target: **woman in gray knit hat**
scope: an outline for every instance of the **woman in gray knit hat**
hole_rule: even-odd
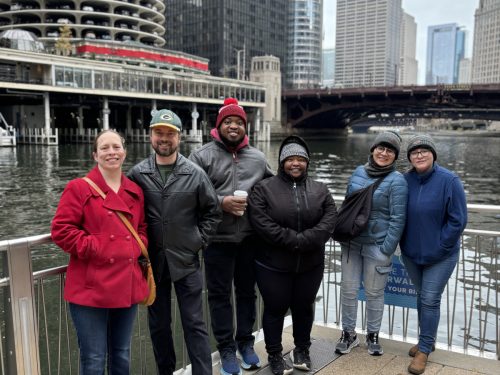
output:
[[[401,138],[397,133],[389,131],[377,135],[370,149],[370,155],[366,164],[358,166],[349,179],[346,195],[347,196],[374,183],[379,179],[383,179],[373,194],[372,206],[367,228],[357,237],[348,242],[341,242],[342,258],[341,307],[342,315],[342,334],[336,345],[336,352],[340,354],[347,354],[360,343],[355,331],[357,316],[358,294],[362,280],[366,294],[367,330],[366,340],[367,350],[370,355],[383,355],[383,350],[378,337],[384,309],[384,291],[388,275],[392,269],[392,255],[396,249],[405,224],[407,192],[407,185],[401,173],[396,171],[396,161],[400,152]]]
[[[258,286],[264,302],[264,310],[262,322],[271,371],[275,375],[289,374],[293,370],[283,359],[282,333],[284,320],[287,311],[291,309],[293,324],[293,335],[295,347],[290,354],[294,367],[301,370],[308,371],[312,369],[311,358],[309,352],[311,341],[310,335],[314,317],[313,304],[323,276],[325,253],[325,244],[329,238],[336,222],[337,212],[334,201],[326,185],[310,178],[307,173],[310,159],[309,149],[304,140],[297,136],[289,136],[282,142],[279,155],[279,167],[277,175],[264,180],[257,184],[249,198],[249,216],[252,224],[260,239],[256,257],[256,277]]]
[[[413,359],[408,368],[411,374],[422,374],[425,370],[428,356],[434,349],[440,314],[441,296],[459,258],[459,241],[467,222],[467,209],[463,184],[455,174],[436,163],[437,155],[434,141],[429,135],[420,134],[410,138],[407,149],[407,156],[413,168],[404,175],[408,185],[407,221],[400,244],[404,264],[417,292],[417,307],[419,323],[419,343],[410,349],[409,354]]]

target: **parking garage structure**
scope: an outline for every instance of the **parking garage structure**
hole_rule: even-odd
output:
[[[71,41],[82,40],[96,40],[130,42],[136,42],[155,47],[161,47],[165,45],[165,40],[163,36],[166,30],[163,26],[165,19],[164,15],[165,5],[162,0],[130,0],[126,1],[106,0],[78,0],[74,1],[36,0],[19,0],[15,2],[0,0],[0,31],[15,28],[30,31],[41,41],[47,45],[56,41],[60,35],[60,27],[68,24],[72,35]]]

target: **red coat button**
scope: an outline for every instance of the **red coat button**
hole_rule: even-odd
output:
[[[110,237],[110,240],[115,240],[115,235],[110,235],[109,239]]]
[[[110,258],[109,261],[112,265],[115,261],[114,258]]]
[[[131,237],[130,235],[127,235],[126,238],[128,241],[132,238]]]
[[[113,215],[113,212],[112,211],[108,211],[107,215],[108,213],[108,217],[109,216]]]

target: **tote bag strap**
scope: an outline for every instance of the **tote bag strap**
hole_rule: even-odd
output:
[[[122,212],[114,210],[114,211],[137,241],[141,249],[142,254],[149,262],[149,256],[146,247],[136,231],[133,227],[129,220],[124,216]],[[88,177],[83,177],[83,181],[84,180],[104,199],[106,198],[106,194]]]

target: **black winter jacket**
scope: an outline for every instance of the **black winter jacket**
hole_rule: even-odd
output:
[[[148,237],[149,243],[148,250],[151,260],[155,277],[160,280],[166,261],[171,280],[175,281],[195,271],[199,266],[199,250],[205,247],[208,243],[210,236],[214,234],[222,216],[215,189],[203,170],[183,156],[178,153],[176,164],[165,185],[156,167],[155,153],[148,158],[134,166],[128,173],[128,177],[139,185],[144,193]]]
[[[249,214],[252,225],[261,239],[261,243],[257,250],[256,261],[264,266],[277,271],[294,272],[305,272],[324,262],[325,244],[330,237],[336,222],[337,212],[334,201],[326,185],[308,178],[307,173],[301,181],[294,181],[283,170],[281,165],[277,175],[264,180],[257,184],[249,198]]]

